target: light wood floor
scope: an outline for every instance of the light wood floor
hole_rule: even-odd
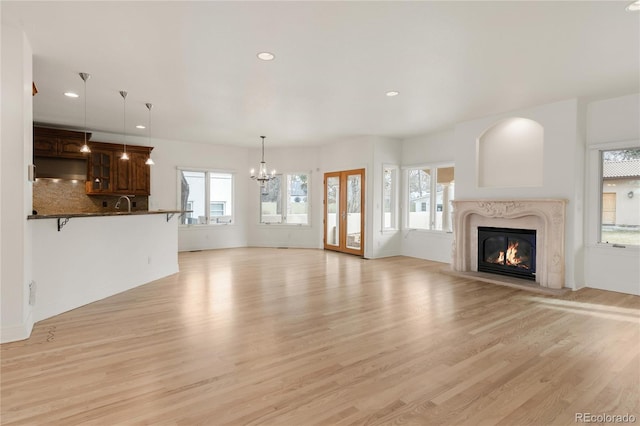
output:
[[[319,250],[235,249],[180,254],[180,273],[38,323],[29,340],[1,345],[1,424],[88,424],[109,425],[130,424],[233,425],[256,424],[291,425],[406,424],[522,425],[575,424],[575,413],[635,415],[640,423],[640,297],[589,289],[556,298],[440,274],[442,264],[404,257],[370,260]]]

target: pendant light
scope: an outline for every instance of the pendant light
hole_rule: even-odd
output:
[[[124,141],[123,146],[124,148],[122,156],[119,158],[122,160],[129,160],[129,157],[126,151],[126,98],[128,93],[125,91],[121,91],[119,92],[123,99],[123,135]]]
[[[87,101],[86,82],[91,76],[90,74],[81,72],[79,75],[84,83],[84,145],[81,147],[80,152],[85,153],[90,153],[91,151],[87,143],[87,127],[86,123],[87,113]]]
[[[151,103],[147,103],[145,104],[148,109],[149,113],[148,118],[148,124],[147,128],[148,132],[148,143],[150,146],[150,139],[151,119],[151,110],[153,105]],[[144,164],[149,165],[153,165],[155,164],[153,160],[152,160],[150,156],[150,152],[149,151],[149,156]]]
[[[264,144],[265,136],[260,136],[262,139],[262,155],[257,176],[254,169],[250,169],[251,179],[254,179],[260,185],[261,191],[263,194],[267,193],[266,183],[275,178],[275,168],[270,175],[267,171],[266,161],[265,163],[264,158]]]

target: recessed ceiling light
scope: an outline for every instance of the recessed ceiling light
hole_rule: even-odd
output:
[[[147,127],[143,125],[136,125],[136,128],[139,129],[144,129]]]
[[[275,59],[275,55],[273,53],[267,52],[261,52],[257,54],[257,56],[258,58],[264,61],[270,61],[274,59]]]
[[[387,93],[386,91],[386,96],[391,97],[393,97],[399,95],[399,92],[397,91],[388,91]]]
[[[79,96],[79,95],[73,92],[65,92],[64,95],[71,98],[78,98]]]
[[[626,8],[627,11],[640,11],[640,0],[636,0],[628,5]]]

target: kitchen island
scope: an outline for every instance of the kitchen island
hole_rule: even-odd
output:
[[[177,239],[178,215],[184,212],[176,210],[88,213],[66,213],[28,216],[32,220],[33,256],[33,277],[35,285],[34,321],[39,321],[167,276],[178,272],[178,244]]]

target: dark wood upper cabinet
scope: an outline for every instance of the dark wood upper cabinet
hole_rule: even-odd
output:
[[[83,132],[39,127],[34,127],[33,150],[35,157],[80,158],[87,159],[87,177],[85,188],[87,194],[114,195],[150,195],[150,166],[145,163],[154,147],[127,145],[127,152],[130,160],[122,160],[123,145],[119,144],[90,141],[91,133],[87,133],[87,139],[91,152],[87,153],[79,152],[85,141]]]
[[[87,194],[141,195],[150,195],[150,166],[145,163],[149,157],[152,147],[128,145],[126,150],[130,160],[122,160],[123,145],[98,142],[89,143],[91,150],[89,161],[89,172],[86,187]]]
[[[85,184],[85,192],[88,194],[109,194],[114,192],[113,179],[113,166],[112,168],[114,152],[111,150],[101,150],[93,147],[90,154],[89,152],[88,172]]]
[[[33,153],[34,157],[38,156],[45,157],[72,158],[88,158],[85,153],[79,152],[84,143],[84,132],[66,130],[50,128],[34,127],[33,142]],[[87,140],[91,139],[91,133],[87,133]]]

